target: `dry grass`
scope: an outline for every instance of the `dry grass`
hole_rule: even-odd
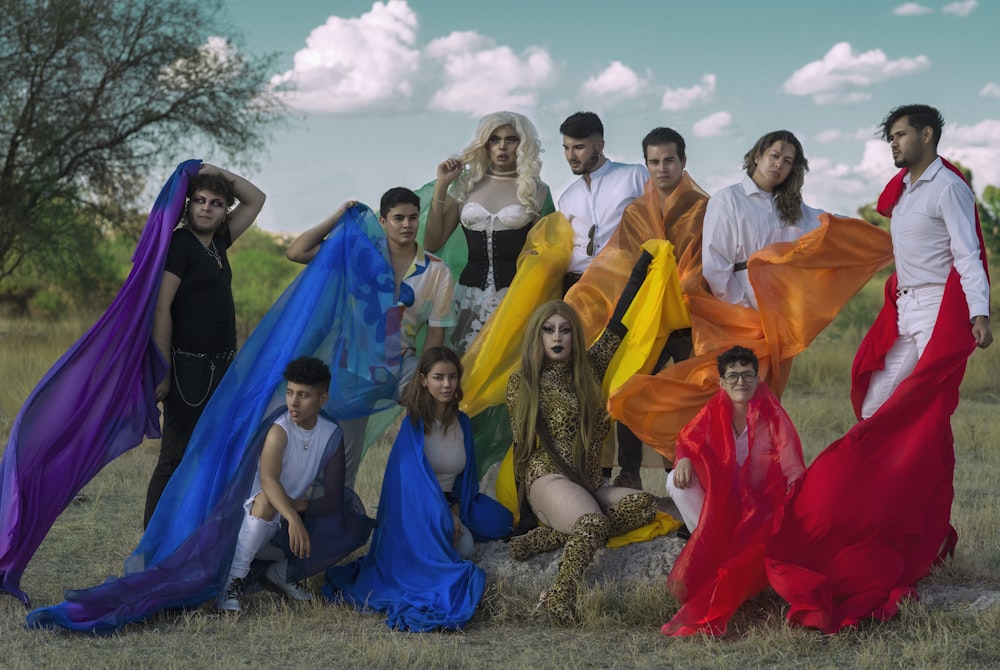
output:
[[[501,579],[490,584],[479,612],[463,633],[411,634],[388,631],[381,617],[319,602],[291,605],[267,593],[254,596],[240,617],[222,617],[205,609],[181,614],[165,613],[106,638],[23,628],[25,610],[12,598],[0,596],[0,663],[6,668],[84,667],[91,668],[229,668],[233,667],[436,668],[752,668],[933,668],[1000,667],[1000,606],[978,611],[970,607],[907,602],[897,619],[828,636],[784,626],[782,602],[768,594],[747,603],[733,619],[726,639],[668,639],[657,632],[677,607],[662,585],[608,585],[585,591],[582,601],[583,625],[573,630],[560,629],[531,616],[538,586]],[[89,501],[65,510],[28,567],[22,582],[38,606],[58,602],[64,589],[92,585],[120,572],[122,561],[139,540],[145,484],[155,462],[157,443],[146,443],[115,461],[84,489]],[[1000,588],[1000,540],[998,536],[1000,473],[1000,424],[995,417],[1000,388],[1000,345],[974,355],[963,389],[963,399],[954,420],[958,466],[953,520],[962,538],[955,562],[926,580],[931,585]],[[853,423],[847,399],[847,371],[861,331],[849,324],[822,338],[797,361],[784,404],[801,432],[808,459]],[[5,442],[15,412],[43,373],[88,324],[77,323],[0,322],[0,437]],[[359,477],[359,491],[373,515],[390,440],[386,437],[369,452]],[[645,475],[649,489],[662,487],[662,472]]]

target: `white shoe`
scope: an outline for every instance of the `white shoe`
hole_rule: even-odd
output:
[[[231,577],[216,599],[216,608],[221,611],[226,611],[239,613],[242,609],[241,599],[244,593],[245,585],[244,579],[240,578]]]
[[[294,600],[301,601],[312,601],[312,594],[307,591],[298,583],[289,583],[286,576],[288,564],[287,559],[270,564],[264,574],[264,580],[265,584],[270,586]]]

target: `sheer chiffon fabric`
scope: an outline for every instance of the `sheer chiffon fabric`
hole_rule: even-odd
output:
[[[289,361],[300,356],[315,356],[329,362],[333,378],[325,410],[331,417],[352,418],[393,403],[391,397],[399,367],[399,309],[395,306],[393,274],[385,250],[383,232],[371,211],[363,206],[350,209],[316,256],[270,309],[239,352],[196,427],[181,465],[172,477],[139,544],[125,561],[124,574],[92,588],[66,591],[66,602],[29,613],[28,626],[56,626],[81,631],[110,631],[151,616],[163,608],[193,608],[213,597],[224,584],[243,514],[242,504],[249,494],[270,415],[284,406],[283,370]],[[325,537],[328,560],[337,560],[364,542],[370,528],[363,519],[363,509],[353,493],[345,489],[344,516],[336,521],[340,531]]]
[[[461,629],[471,619],[482,597],[485,585],[485,572],[471,561],[463,560],[453,546],[454,520],[447,500],[425,455],[423,426],[404,418],[387,463],[380,496],[376,527],[368,553],[351,564],[329,568],[324,593],[331,600],[348,602],[359,609],[385,612],[389,628],[417,632]],[[460,502],[459,518],[478,541],[496,539],[510,532],[512,521],[511,513],[496,501],[479,492],[471,425],[467,416],[460,412],[459,419],[464,436],[467,460],[454,490]]]
[[[956,409],[967,360],[976,347],[970,331],[968,307],[958,274],[953,268],[946,284],[936,325],[915,369],[869,419],[861,421],[819,454],[795,489],[767,549],[767,569],[771,584],[790,604],[787,620],[831,634],[868,618],[886,620],[897,614],[902,598],[917,596],[914,587],[955,545],[958,536],[949,523],[953,492],[954,454],[951,416]],[[881,369],[897,333],[896,274],[886,282],[884,306],[859,347],[852,370],[852,403],[858,418],[873,371]],[[879,212],[888,217],[902,192],[904,169],[889,183],[879,201]],[[976,217],[983,266],[987,266],[978,213]]]
[[[749,264],[750,279],[759,302],[760,311],[721,301],[710,294],[704,284],[686,283],[685,301],[691,315],[694,350],[692,358],[667,367],[655,375],[638,375],[625,382],[609,399],[610,413],[625,424],[639,437],[670,459],[674,459],[674,444],[681,430],[717,391],[716,357],[736,344],[752,349],[760,361],[760,376],[779,399],[790,375],[792,359],[803,351],[877,271],[892,262],[890,235],[865,221],[822,214],[820,228],[804,235],[795,242],[773,244],[752,255]]]
[[[138,242],[129,276],[102,317],[54,364],[31,393],[15,419],[0,466],[0,590],[10,593],[28,605],[28,594],[20,589],[20,580],[26,566],[60,513],[92,477],[116,457],[140,444],[144,437],[160,437],[159,412],[155,398],[155,387],[167,372],[167,364],[150,337],[155,306],[172,232],[184,211],[188,180],[199,172],[201,160],[188,160],[179,165],[160,191]]]
[[[749,454],[742,466],[738,464],[732,422],[732,402],[721,388],[680,434],[677,444],[677,456],[690,458],[698,481],[706,492],[698,525],[679,556],[667,580],[667,586],[681,603],[681,608],[661,630],[665,635],[686,636],[701,632],[722,636],[732,615],[745,600],[763,591],[768,585],[764,561],[765,546],[790,486],[804,471],[801,443],[793,424],[773,393],[762,382],[748,406]]]

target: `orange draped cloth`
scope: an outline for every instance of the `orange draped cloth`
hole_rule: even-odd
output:
[[[703,282],[686,281],[685,300],[691,315],[694,357],[663,369],[656,375],[637,375],[622,385],[609,399],[609,412],[662,454],[673,460],[675,439],[683,428],[718,390],[717,356],[736,344],[752,349],[760,360],[760,376],[779,399],[790,375],[792,359],[804,350],[875,273],[893,261],[890,234],[864,221],[822,214],[820,227],[791,243],[775,243],[751,255],[748,264],[749,279],[757,297],[760,311],[724,302],[712,296]]]
[[[685,171],[680,184],[664,203],[650,178],[644,188],[644,193],[626,208],[621,222],[604,249],[594,259],[580,280],[566,295],[566,300],[574,307],[584,325],[586,342],[591,345],[599,337],[610,317],[645,243],[649,240],[667,240],[673,244],[678,277],[682,294],[690,293],[689,286],[697,286],[701,281],[702,227],[708,196]]]

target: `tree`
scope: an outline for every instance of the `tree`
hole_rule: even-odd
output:
[[[218,152],[244,166],[263,148],[267,128],[285,114],[286,107],[268,83],[273,56],[252,57],[238,50],[217,28],[222,9],[219,0],[0,0],[0,132],[0,145],[5,153],[0,170],[0,283],[30,256],[59,249],[55,242],[80,225],[122,225],[144,189],[144,176],[190,157],[176,152],[196,145],[202,155]],[[67,208],[77,215],[65,216]]]

